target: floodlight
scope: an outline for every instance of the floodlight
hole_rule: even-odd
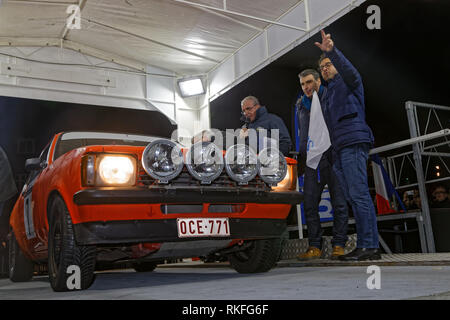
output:
[[[201,78],[197,77],[195,78],[183,79],[178,81],[178,86],[179,86],[182,97],[187,97],[204,94],[205,93],[205,89],[202,82]]]

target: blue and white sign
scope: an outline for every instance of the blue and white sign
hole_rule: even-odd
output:
[[[320,221],[323,222],[333,221],[333,216],[334,212],[332,207],[330,193],[326,184],[325,186],[321,196],[321,200],[319,204],[319,211]],[[301,209],[301,220],[303,225],[306,225],[306,220],[305,218],[303,202],[302,202],[300,207]],[[299,191],[303,191],[304,180],[302,175],[300,178],[299,176]]]

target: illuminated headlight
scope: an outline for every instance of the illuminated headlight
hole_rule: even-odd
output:
[[[297,184],[297,164],[293,162],[292,158],[288,163],[287,168],[287,172],[285,178],[275,186],[272,186],[272,190],[277,192],[292,191],[296,190]]]
[[[266,148],[259,153],[258,157],[260,164],[259,168],[258,173],[262,180],[271,185],[276,185],[285,178],[287,171],[287,165],[286,161],[284,157],[278,149],[274,148]]]
[[[95,153],[93,154],[88,154],[82,158],[81,170],[82,180],[82,185],[87,186],[130,186],[136,184],[137,161],[135,156],[122,154],[111,154]]]
[[[221,150],[214,144],[209,142],[200,142],[193,145],[189,150],[186,156],[185,162],[189,172],[194,177],[199,180],[203,183],[208,184],[210,183],[220,175],[224,167],[223,155]]]
[[[98,176],[103,183],[107,185],[132,185],[135,183],[136,175],[136,160],[133,158],[128,156],[114,155],[105,155],[100,158],[98,164]]]
[[[258,158],[255,152],[250,148],[247,145],[239,144],[238,145],[234,145],[229,148],[228,149],[225,155],[225,168],[227,173],[233,180],[243,184],[251,180],[256,176],[258,172],[259,164]]]
[[[176,177],[181,173],[183,166],[183,158],[181,149],[174,141],[163,139],[152,141],[145,149],[142,156],[142,164],[145,171],[152,177],[163,183],[167,183]]]

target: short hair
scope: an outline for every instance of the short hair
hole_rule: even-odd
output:
[[[253,101],[254,105],[258,105],[260,104],[258,99],[256,97],[252,96],[248,96],[244,98],[241,102],[241,106],[243,105],[246,100],[250,100]]]
[[[327,58],[328,58],[325,53],[322,53],[318,61],[319,71],[320,69],[320,65],[323,60]]]
[[[447,193],[448,193],[448,189],[445,185],[441,184],[439,184],[435,186],[433,190],[433,193],[439,188],[445,189],[443,190]]]
[[[320,79],[320,75],[316,70],[312,69],[306,69],[299,73],[299,78],[305,77],[309,75],[313,75],[313,76],[315,80],[319,80]]]

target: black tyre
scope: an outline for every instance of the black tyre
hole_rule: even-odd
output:
[[[24,282],[29,281],[32,279],[34,271],[34,263],[29,259],[25,256],[20,247],[13,232],[11,232],[11,236],[9,240],[8,247],[9,247],[8,254],[9,279],[14,282]]]
[[[157,264],[157,262],[149,261],[143,261],[139,262],[133,263],[133,267],[136,272],[151,272],[156,268]]]
[[[256,273],[267,272],[276,265],[280,254],[281,246],[281,239],[277,238],[275,239],[253,240],[248,248],[242,251],[237,252],[230,255],[229,259],[231,267],[240,273]]]
[[[50,208],[49,227],[48,258],[48,270],[50,283],[54,291],[64,291],[81,289],[82,290],[89,288],[94,280],[94,276],[96,256],[96,246],[78,246],[75,240],[72,222],[70,215],[64,202],[60,197],[56,197],[53,201]],[[74,285],[68,286],[68,278],[77,272],[70,266],[78,266],[80,273],[79,286]]]

